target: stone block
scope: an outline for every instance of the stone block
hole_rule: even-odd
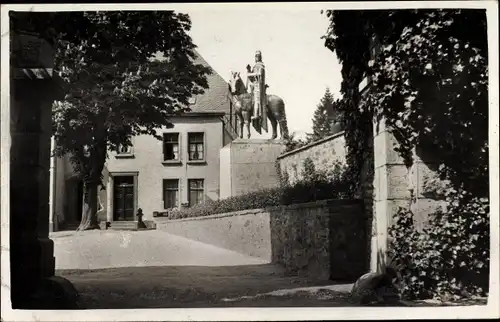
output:
[[[374,206],[375,210],[373,221],[374,220],[373,224],[375,228],[374,235],[372,239],[370,262],[370,269],[373,271],[379,268],[381,263],[386,260],[385,255],[384,255],[387,249],[389,237],[388,228],[394,224],[394,215],[398,212],[399,208],[409,208],[409,201],[403,200],[384,200],[382,201],[376,201]]]
[[[376,201],[374,205],[375,211],[374,217],[376,226],[376,231],[377,235],[387,235],[387,228],[393,224],[394,220],[394,216],[400,208],[408,209],[409,205],[409,201],[405,200],[388,200],[384,201]]]
[[[381,197],[382,195],[385,196],[387,195],[387,178],[383,177],[384,173],[382,173],[382,167],[381,167],[374,169],[374,187],[373,192],[374,196],[374,200],[378,201],[383,200]],[[381,189],[385,189],[384,193],[382,193]]]
[[[250,166],[245,164],[233,164],[232,167],[233,180],[231,184],[233,188],[231,192],[235,195],[239,195],[265,188],[270,188],[277,187],[279,183],[279,178],[275,168],[274,163],[265,163],[259,164],[257,163]]]
[[[395,149],[398,145],[397,141],[391,133],[384,131],[374,136],[374,148],[373,146],[374,154],[374,167],[377,168],[384,165],[389,164],[404,164],[403,158],[399,154]]]
[[[391,165],[386,167],[382,167],[382,174],[386,173],[388,186],[387,187],[387,199],[391,200],[396,199],[408,199],[411,197],[410,192],[408,188],[408,170],[406,166],[400,165]]]
[[[410,192],[408,189],[408,171],[406,166],[398,165],[387,165],[375,169],[375,185],[374,190],[376,201],[399,199],[410,199]]]
[[[225,198],[243,194],[261,189],[277,187],[279,184],[279,177],[276,168],[276,161],[278,157],[284,151],[285,146],[282,142],[266,140],[248,140],[240,139],[232,142],[221,149],[220,157],[221,157],[220,163],[221,169],[220,173],[221,191],[221,198]]]
[[[387,236],[387,227],[389,219],[392,215],[391,209],[389,203],[386,201],[377,201],[374,206],[375,208],[375,234],[377,238]]]

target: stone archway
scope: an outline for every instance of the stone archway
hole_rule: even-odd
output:
[[[76,291],[68,280],[55,276],[54,243],[49,237],[49,214],[51,119],[51,102],[62,94],[60,80],[53,76],[53,50],[49,42],[35,35],[17,30],[11,32],[10,106],[8,112],[11,121],[2,122],[2,136],[10,136],[10,151],[6,151],[5,156],[10,159],[10,248],[11,300],[13,309],[51,309],[76,308]]]

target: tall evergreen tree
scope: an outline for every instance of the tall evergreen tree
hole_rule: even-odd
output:
[[[335,120],[337,112],[335,109],[335,101],[332,93],[329,88],[326,88],[325,93],[317,107],[316,111],[314,113],[312,121],[313,121],[313,132],[307,134],[307,142],[313,142],[319,140],[329,135],[333,134],[332,125]]]

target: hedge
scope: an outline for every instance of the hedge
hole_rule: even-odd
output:
[[[310,159],[306,159],[304,162],[305,169],[303,173],[303,179],[293,184],[282,181],[278,188],[264,189],[242,195],[214,201],[209,201],[189,208],[179,209],[175,209],[162,215],[172,219],[206,216],[223,213],[252,209],[259,209],[279,206],[284,205],[297,204],[330,199],[343,199],[348,197],[348,192],[349,186],[345,181],[342,170],[344,170],[336,165],[330,174],[315,170]]]

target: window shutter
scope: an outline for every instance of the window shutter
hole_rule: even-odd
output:
[[[179,157],[179,162],[182,162],[183,155],[183,151],[182,136],[180,132],[178,134],[178,144],[179,148],[178,146],[179,153],[178,151]],[[180,187],[180,184],[179,185]]]
[[[161,145],[162,143],[162,161],[165,161],[166,159],[166,157],[165,152],[166,154],[165,145],[165,133],[163,133],[163,139]]]
[[[207,154],[206,156],[207,147],[206,143],[207,139],[206,136],[206,132],[203,132],[203,145],[202,160],[207,160]]]

